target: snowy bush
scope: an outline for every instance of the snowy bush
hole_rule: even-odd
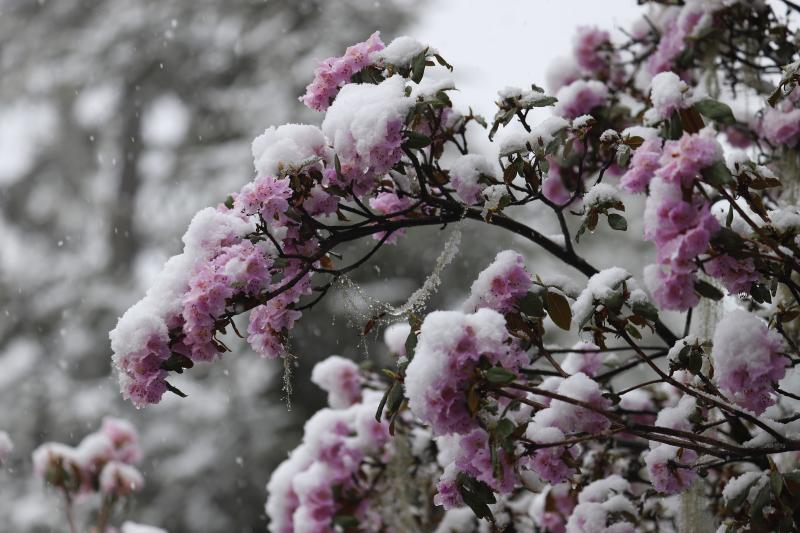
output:
[[[159,402],[165,393],[181,394],[171,377],[226,356],[225,333],[240,334],[266,359],[288,358],[287,342],[304,313],[383,248],[425,226],[491,225],[538,246],[580,279],[577,289],[537,276],[536,264],[513,250],[501,251],[477,278],[461,309],[427,311],[421,298],[399,308],[383,307],[364,320],[363,335],[406,321],[386,335],[397,364],[382,371],[337,357],[317,365],[311,379],[328,393],[330,405],[308,420],[303,441],[271,476],[267,508],[271,531],[396,531],[480,527],[578,532],[678,529],[706,497],[705,521],[729,529],[793,531],[800,498],[797,344],[800,337],[800,217],[796,214],[799,128],[796,87],[800,74],[790,17],[763,2],[688,1],[678,6],[654,6],[642,23],[618,37],[597,28],[580,28],[553,97],[537,86],[502,89],[493,123],[451,105],[452,83],[428,82],[427,71],[453,69],[436,49],[405,36],[386,46],[377,34],[320,64],[301,102],[325,114],[320,127],[292,124],[269,129],[252,144],[256,178],[195,216],[184,238],[184,252],[169,261],[148,294],[121,317],[110,338],[124,396],[140,407]],[[629,232],[626,207],[644,202],[643,239],[652,243],[652,262],[639,280],[614,262],[622,242],[599,228]],[[39,452],[39,473],[57,463],[76,491],[84,490],[87,459],[56,445]],[[109,462],[99,477],[101,490],[119,491],[139,483],[123,464]],[[496,141],[494,155],[472,153],[466,139],[483,126]],[[549,237],[529,222],[532,208],[551,215],[561,234]],[[591,264],[580,248],[593,240],[606,251],[604,265]],[[343,257],[344,244],[363,240],[372,246],[360,257]],[[756,111],[734,113],[728,104],[743,100]],[[682,339],[669,312],[682,313]],[[688,491],[693,495],[681,501],[670,496]]]

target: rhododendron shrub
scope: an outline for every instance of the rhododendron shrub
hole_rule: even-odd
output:
[[[47,442],[38,447],[32,454],[33,468],[35,476],[42,479],[49,487],[58,492],[64,500],[66,523],[72,533],[86,530],[102,532],[117,530],[111,526],[116,512],[121,510],[134,493],[140,492],[144,485],[144,478],[136,467],[143,457],[136,428],[127,420],[107,416],[98,430],[85,436],[76,447],[57,442]],[[75,507],[91,506],[86,526],[80,529]],[[122,525],[122,531],[150,531],[157,532],[162,530],[125,521]]]
[[[469,530],[489,521],[496,530],[616,532],[674,530],[691,518],[680,511],[694,502],[725,530],[796,530],[800,499],[798,343],[800,336],[800,212],[797,207],[800,63],[795,45],[797,5],[730,1],[655,2],[630,31],[615,33],[592,27],[578,28],[571,57],[551,72],[548,95],[541,87],[500,89],[493,123],[451,104],[450,66],[436,49],[405,36],[385,45],[377,33],[320,64],[301,101],[321,114],[321,127],[293,124],[270,128],[253,142],[254,180],[196,215],[183,239],[183,252],[171,259],[144,298],[121,317],[110,338],[124,396],[140,407],[158,402],[166,392],[184,395],[173,383],[175,375],[226,356],[225,334],[243,336],[264,359],[289,358],[293,326],[353,270],[366,265],[382,247],[413,239],[414,227],[491,225],[529,242],[564,265],[560,277],[537,271],[537,261],[514,250],[497,250],[454,309],[426,310],[425,298],[456,254],[450,239],[431,279],[401,307],[377,306],[364,320],[362,335],[383,331],[394,366],[383,369],[336,355],[315,366],[311,380],[327,393],[329,405],[306,422],[303,441],[272,474],[266,509],[272,531],[354,531]],[[87,484],[84,471],[97,476],[100,462],[83,463],[56,447],[57,463],[78,492],[95,486],[121,494],[126,462],[103,456],[108,473]],[[619,254],[638,240],[646,242],[649,264],[640,273],[615,265]],[[475,153],[467,142],[487,128],[491,151]],[[606,251],[604,264],[591,264],[584,255],[588,243]],[[560,234],[551,235],[531,223],[547,215]],[[362,255],[342,255],[343,244],[363,241]],[[644,208],[641,224],[628,224],[632,205]],[[682,505],[671,496],[692,491]]]

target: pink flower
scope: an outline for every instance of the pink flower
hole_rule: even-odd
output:
[[[144,479],[137,469],[127,464],[116,461],[110,461],[104,465],[99,477],[100,490],[106,494],[112,494],[121,497],[127,496],[132,492],[137,492],[141,490],[144,484]]]
[[[573,45],[574,55],[578,65],[584,70],[593,73],[601,73],[608,70],[609,66],[609,59],[606,54],[602,53],[602,48],[610,48],[611,44],[609,33],[596,27],[581,26],[577,28],[577,32],[573,39]]]
[[[574,460],[576,452],[574,448],[568,448],[565,446],[549,446],[536,449],[530,459],[526,464],[533,471],[543,480],[549,483],[556,484],[566,480],[576,473],[575,467],[571,466],[565,461],[565,457],[570,457]],[[552,439],[553,442],[564,439],[563,433],[556,428],[543,428],[548,432],[547,439]],[[539,444],[548,444],[551,440],[538,440]],[[542,434],[537,437],[542,439]]]
[[[715,257],[705,264],[705,269],[708,274],[719,279],[728,291],[733,294],[749,292],[753,282],[757,281],[761,278],[760,274],[755,271],[755,267],[752,258],[747,258],[743,260],[737,260],[726,254]]]
[[[333,408],[344,408],[359,402],[361,398],[361,379],[357,365],[351,361],[342,357],[333,355],[316,364],[312,370],[311,381],[327,392],[329,405]]]
[[[769,329],[765,321],[752,314],[742,310],[734,310],[725,315],[718,324],[713,339],[712,359],[714,364],[714,378],[722,392],[738,405],[759,414],[775,403],[774,384],[784,377],[788,359],[779,352],[783,349],[783,341],[779,334]]]
[[[620,187],[631,193],[642,193],[646,191],[651,180],[660,166],[659,162],[662,152],[662,140],[657,137],[645,141],[636,149],[631,158],[630,166],[620,180]]]
[[[609,94],[608,87],[601,82],[594,80],[590,81],[578,80],[569,85],[561,88],[556,95],[558,102],[554,109],[554,113],[559,116],[571,119],[587,114],[593,109],[605,104]]]
[[[400,197],[396,194],[392,192],[381,192],[369,200],[370,208],[378,214],[385,216],[402,211],[410,207],[411,201],[409,197],[405,196]],[[391,244],[395,242],[406,232],[402,229],[393,232],[384,242]],[[386,232],[381,232],[372,235],[375,240],[380,240],[385,236]],[[397,217],[388,216],[389,220]]]
[[[115,450],[114,455],[116,460],[121,462],[130,464],[139,462],[142,457],[142,453],[139,443],[138,433],[135,427],[128,421],[123,419],[111,417],[104,417],[99,432],[107,436],[113,445]]]
[[[434,504],[442,507],[446,510],[462,507],[464,503],[459,491],[457,480],[457,476],[458,472],[454,463],[451,463],[445,470],[438,482],[436,492],[433,499]]]
[[[271,176],[261,176],[244,186],[234,202],[234,208],[247,215],[258,214],[262,216],[265,221],[271,221],[278,218],[285,213],[289,206],[288,201],[292,194],[289,178],[277,179]]]
[[[525,296],[532,286],[531,275],[526,271],[524,258],[517,252],[510,250],[499,252],[492,264],[482,271],[472,285],[470,296],[463,306],[466,311],[474,311],[480,308],[489,308],[502,313],[507,313],[515,309],[521,299]]]
[[[793,109],[789,111],[785,111],[775,108],[768,108],[765,112],[760,125],[762,136],[768,140],[772,144],[778,145],[795,146],[800,138],[800,109]]]
[[[385,46],[381,40],[379,32],[374,32],[366,41],[349,46],[343,57],[332,57],[325,60],[317,67],[313,81],[307,86],[305,95],[298,99],[313,110],[322,112],[326,110],[343,85],[350,82],[351,78],[354,74],[375,63],[375,52],[382,50]]]
[[[691,187],[693,181],[702,169],[709,166],[721,158],[721,149],[715,139],[701,132],[697,134],[685,134],[677,141],[666,141],[660,161],[661,168],[657,170],[656,175],[660,177],[665,181],[672,183],[679,183],[685,188]]]
[[[648,60],[648,71],[652,75],[665,71],[672,70],[675,62],[685,48],[685,39],[691,35],[704,13],[702,7],[692,4],[684,6],[677,18],[669,22],[663,32],[656,51]]]
[[[694,285],[696,278],[693,273],[675,272],[670,272],[658,265],[648,265],[644,271],[644,280],[655,302],[663,309],[669,310],[684,311],[695,306],[699,301],[699,297],[694,291]]]
[[[578,351],[568,353],[561,365],[562,369],[569,374],[583,373],[590,377],[594,377],[603,364],[606,354],[599,351],[599,347],[592,343],[586,342],[579,342],[571,348]],[[588,350],[597,350],[595,351],[586,351]]]
[[[645,455],[645,461],[652,485],[658,491],[670,495],[685,491],[697,477],[696,471],[681,465],[691,465],[698,457],[695,451],[684,448],[679,448],[665,444],[659,444]]]
[[[489,437],[486,431],[480,428],[476,428],[460,438],[459,453],[455,461],[456,466],[459,470],[488,485],[493,491],[503,494],[511,492],[517,483],[517,477],[513,467],[513,458],[508,455],[505,450],[501,449],[495,451],[500,468],[500,474],[496,478],[493,468],[490,446],[495,445],[489,442]]]

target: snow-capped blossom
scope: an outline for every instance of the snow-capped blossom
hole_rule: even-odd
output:
[[[9,435],[6,431],[0,431],[0,465],[7,461],[14,449],[14,445]]]
[[[650,87],[650,98],[656,113],[660,119],[667,119],[671,117],[674,112],[687,107],[692,104],[691,99],[692,94],[687,84],[680,79],[678,75],[672,72],[661,72],[653,77]]]
[[[326,139],[321,130],[316,126],[301,124],[285,124],[278,127],[273,126],[266,129],[264,133],[254,139],[251,149],[254,161],[254,168],[258,176],[281,176],[291,171],[295,170],[316,160],[329,161],[332,156]],[[321,168],[317,161],[311,168]]]
[[[648,60],[647,67],[650,74],[654,75],[672,69],[676,60],[685,48],[685,41],[695,29],[705,13],[701,6],[694,4],[687,4],[681,11],[677,18],[669,21],[663,31],[656,51]]]
[[[698,457],[696,452],[690,449],[677,447],[666,444],[659,444],[645,454],[645,462],[652,485],[658,491],[670,495],[685,491],[697,477],[697,473],[692,469],[681,465],[691,465]]]
[[[760,125],[761,135],[773,144],[778,145],[795,146],[800,138],[800,109],[793,109],[789,111],[784,111],[777,108],[768,108],[765,112]]]
[[[656,245],[659,263],[671,265],[672,270],[685,271],[689,262],[706,250],[711,238],[719,230],[719,223],[710,211],[707,201],[699,196],[694,196],[690,202],[685,200],[680,185],[657,178],[651,182],[644,215],[644,237]]]
[[[731,294],[736,294],[745,292],[749,292],[753,282],[757,281],[761,278],[760,274],[756,272],[754,263],[752,258],[746,258],[742,260],[738,260],[726,254],[723,254],[713,258],[704,264],[706,273],[718,279]]]
[[[375,32],[366,41],[349,46],[342,57],[332,57],[325,60],[315,69],[315,76],[312,82],[307,86],[305,95],[298,99],[310,108],[317,111],[326,111],[342,86],[350,82],[351,77],[365,68],[373,65],[377,61],[376,53],[384,49],[384,44],[381,40],[379,32]]]
[[[589,81],[581,80],[577,80],[559,90],[556,95],[558,102],[554,109],[554,113],[559,116],[571,119],[588,113],[596,107],[603,105],[606,101],[609,94],[608,87],[601,82],[594,80]]]
[[[393,192],[381,192],[369,200],[369,207],[378,214],[384,216],[403,211],[409,208],[412,204],[411,199],[407,196],[399,196]],[[384,242],[392,244],[406,232],[402,229],[393,232]],[[383,239],[386,233],[382,232],[373,234],[373,238],[377,240]],[[389,215],[389,219],[394,218]]]
[[[76,449],[67,445],[55,442],[47,442],[36,448],[32,454],[33,470],[36,476],[46,481],[54,483],[68,483],[72,488],[77,488],[82,482],[83,469]],[[66,479],[62,479],[65,474]]]
[[[315,365],[311,375],[311,381],[328,393],[328,404],[335,409],[344,408],[359,402],[361,398],[361,384],[362,380],[360,376],[358,366],[350,360],[342,357],[333,355]]]
[[[99,480],[100,489],[103,493],[116,496],[123,497],[128,495],[132,492],[137,492],[141,490],[144,484],[144,480],[140,472],[133,466],[117,461],[110,461],[104,465],[100,473]]]
[[[534,419],[541,427],[556,427],[566,434],[579,432],[583,432],[592,434],[602,432],[610,427],[610,420],[601,413],[573,403],[557,399],[552,399],[548,407],[538,412]],[[559,395],[591,405],[600,410],[611,406],[611,401],[604,397],[598,383],[582,373],[577,373],[564,379],[559,385],[557,391]]]
[[[575,502],[574,497],[570,494],[571,486],[567,483],[547,486],[532,499],[529,513],[535,524],[542,530],[551,533],[565,533],[566,522],[575,506]],[[553,502],[548,506],[548,501]]]
[[[506,250],[498,253],[493,262],[481,272],[471,286],[470,296],[463,305],[463,310],[471,312],[484,307],[503,313],[513,311],[520,299],[525,296],[532,286],[532,279],[525,267],[525,260],[520,254],[512,250]]]
[[[114,458],[115,452],[114,446],[109,437],[101,433],[91,433],[86,435],[75,449],[75,456],[83,471],[87,479],[91,477],[99,474],[103,466]]]
[[[267,286],[270,281],[268,269],[273,262],[267,255],[266,243],[254,244],[247,239],[240,243],[224,249],[211,261],[199,264],[189,283],[189,290],[183,298],[183,331],[185,335],[183,342],[189,349],[188,357],[196,361],[208,361],[217,358],[220,352],[213,340],[215,321],[224,313],[227,300],[238,293],[254,296]]]
[[[266,508],[270,521],[269,530],[274,533],[331,531],[331,518],[340,511],[344,502],[337,501],[337,492],[348,492],[363,491],[356,482],[356,476],[362,469],[364,459],[371,455],[380,455],[384,458],[390,457],[390,450],[383,448],[389,437],[387,423],[376,421],[374,416],[381,394],[373,392],[364,392],[363,402],[343,409],[323,409],[312,416],[305,424],[303,442],[290,453],[289,457],[274,470],[267,487],[269,493]],[[358,508],[354,514],[359,520],[369,514],[368,493],[362,493],[357,496],[364,504]]]
[[[624,520],[617,521],[613,517],[618,516],[623,513],[635,516],[637,509],[625,496],[617,495],[602,503],[592,502],[579,503],[573,510],[566,525],[566,533],[633,533],[637,530],[633,524]]]
[[[457,478],[458,470],[454,462],[448,465],[437,483],[436,493],[433,499],[434,504],[442,507],[446,510],[462,507],[464,503],[458,488]]]
[[[467,154],[459,157],[452,164],[450,168],[450,182],[460,199],[467,204],[476,204],[481,198],[481,193],[486,185],[479,182],[481,176],[494,177],[496,173],[494,164],[490,159],[485,156],[477,154]]]
[[[198,212],[193,218],[186,232],[182,238],[184,245],[184,255],[188,256],[190,267],[192,262],[211,258],[219,253],[220,249],[240,242],[246,235],[254,230],[254,224],[232,211],[208,207]]]
[[[120,383],[123,396],[137,406],[158,402],[167,389],[165,381],[166,371],[161,369],[162,363],[170,357],[169,338],[167,327],[164,321],[150,305],[148,301],[144,300],[128,309],[110,335],[114,362],[120,372]]]
[[[386,172],[401,159],[405,115],[414,101],[405,95],[405,81],[398,74],[378,84],[349,84],[344,87],[327,113],[322,125],[322,130],[331,143],[340,161],[341,172],[348,182],[338,184],[345,187],[352,184],[356,194],[363,195],[375,186],[375,177]],[[340,179],[335,172],[331,176],[332,181]]]
[[[609,69],[607,54],[603,54],[601,50],[611,46],[610,33],[596,27],[582,26],[577,28],[577,32],[573,38],[573,51],[577,64],[584,70],[591,73],[601,73]]]
[[[578,351],[568,353],[561,365],[562,369],[569,374],[583,373],[590,377],[594,377],[603,364],[605,358],[605,354],[599,351],[599,347],[592,343],[586,342],[578,342],[571,348]]]
[[[383,341],[391,354],[401,357],[406,355],[406,340],[411,332],[411,325],[407,322],[398,322],[387,327],[383,335]]]
[[[142,451],[140,447],[138,433],[135,427],[128,421],[123,419],[111,417],[104,417],[99,432],[107,437],[111,442],[114,448],[114,458],[118,461],[129,464],[136,463],[140,461],[142,457]]]
[[[712,358],[714,365],[714,379],[721,391],[737,404],[755,413],[760,414],[776,401],[773,384],[783,379],[789,359],[780,353],[783,348],[783,343],[779,334],[769,329],[767,323],[753,314],[738,309],[728,312],[717,325],[713,339]]]
[[[541,426],[535,421],[528,425],[526,432],[526,437],[537,444],[547,445],[536,450],[522,463],[528,468],[533,471],[544,481],[554,484],[562,482],[577,472],[573,465],[577,452],[574,446],[570,448],[563,445],[552,445],[565,439],[564,433],[556,427]]]
[[[406,392],[411,410],[416,416],[430,425],[435,434],[465,433],[474,427],[476,423],[470,416],[466,395],[477,362],[482,356],[492,364],[514,371],[527,359],[518,349],[516,345],[507,343],[508,335],[503,316],[494,310],[483,308],[471,315],[456,311],[437,311],[429,314],[422,324],[414,357],[406,371]]]
[[[646,300],[646,297],[639,287],[636,281],[625,269],[618,267],[611,267],[594,274],[588,281],[586,286],[575,300],[571,307],[574,323],[581,326],[591,315],[598,303],[602,303],[622,293],[623,282],[630,293],[630,299],[635,300],[639,299]]]
[[[685,188],[689,188],[699,172],[704,168],[709,166],[716,161],[722,159],[721,147],[713,136],[713,130],[705,129],[695,135],[686,133],[678,140],[669,140],[665,142],[660,162],[661,166],[656,173],[657,176],[670,183],[679,183]]]
[[[271,176],[261,176],[244,186],[234,202],[234,209],[246,215],[259,214],[265,221],[269,222],[280,217],[289,208],[288,199],[293,195],[288,178],[278,179]]]
[[[316,185],[308,191],[308,195],[303,202],[303,208],[313,217],[321,215],[329,215],[336,212],[339,207],[339,198],[335,195],[328,192],[319,185]]]
[[[641,193],[645,192],[656,171],[660,166],[659,162],[662,154],[662,141],[658,136],[644,141],[635,151],[632,155],[629,168],[620,179],[620,187],[625,190],[631,193]]]
[[[697,276],[690,272],[677,272],[665,270],[662,266],[653,264],[645,267],[644,272],[644,281],[653,299],[660,308],[668,310],[684,311],[697,305],[700,297],[694,292],[694,284]]]
[[[401,68],[412,66],[411,65],[412,60],[420,54],[425,52],[427,56],[432,56],[438,52],[429,46],[420,42],[409,36],[399,36],[393,40],[382,50],[376,53],[375,56],[382,64],[389,64]]]
[[[698,408],[696,398],[688,395],[683,395],[680,399],[677,405],[670,407],[665,407],[660,410],[655,421],[656,426],[668,428],[688,432],[692,430],[692,425],[691,418]]]

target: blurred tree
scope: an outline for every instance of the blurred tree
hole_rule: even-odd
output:
[[[16,441],[17,452],[1,483],[0,522],[15,531],[46,531],[59,526],[52,499],[30,475],[30,450],[51,438],[74,443],[106,413],[126,415],[141,429],[146,453],[146,488],[129,516],[174,531],[263,531],[264,485],[272,468],[296,441],[299,421],[322,404],[320,395],[299,378],[291,412],[282,399],[282,369],[245,352],[245,344],[237,344],[221,365],[195,371],[178,385],[191,396],[187,401],[172,397],[154,409],[134,413],[122,402],[111,374],[107,336],[121,311],[138,299],[165,258],[181,250],[179,238],[191,215],[200,207],[218,202],[251,178],[249,142],[269,124],[319,119],[296,101],[315,63],[380,28],[388,40],[407,19],[411,1],[382,2],[309,0],[134,2],[123,0],[68,0],[29,2],[0,0],[0,247],[0,405],[0,424]],[[376,297],[398,302],[408,296],[430,270],[444,242],[437,229],[421,234],[423,254],[408,262],[410,247],[381,251],[381,271],[360,273],[354,281],[381,280],[364,288]],[[298,374],[307,375],[314,361],[336,351],[358,359],[358,334],[342,317],[331,327],[329,314],[316,309],[294,342]],[[475,238],[448,276],[470,279],[488,261],[487,252],[499,243]]]

